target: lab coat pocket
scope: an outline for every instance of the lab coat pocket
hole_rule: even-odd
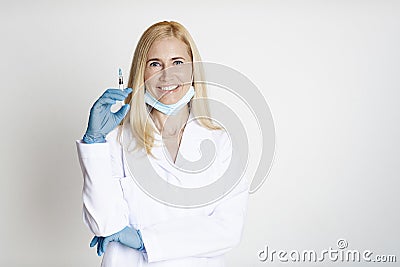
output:
[[[114,155],[111,155],[111,164],[112,176],[118,178],[124,178],[125,175],[123,166],[121,160],[117,159]]]

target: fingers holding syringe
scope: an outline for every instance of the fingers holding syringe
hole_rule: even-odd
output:
[[[123,90],[118,89],[114,89],[112,88],[106,90],[101,97],[107,98],[111,98],[115,100],[120,101],[124,100],[132,91],[132,89],[131,88],[127,88]]]
[[[132,92],[132,89],[131,88],[127,88],[123,90],[117,89],[107,89],[99,99],[98,102],[99,105],[112,105],[116,103],[116,101],[124,101],[127,96]]]

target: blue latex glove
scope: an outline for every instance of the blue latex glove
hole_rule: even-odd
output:
[[[83,142],[88,143],[104,143],[106,135],[114,129],[122,120],[126,115],[129,110],[130,106],[128,103],[123,106],[115,113],[111,112],[111,106],[117,102],[115,101],[122,101],[132,92],[132,88],[127,88],[123,90],[117,89],[107,89],[103,94],[93,105],[90,112],[89,120],[87,129],[85,134],[83,138]]]
[[[140,231],[133,228],[127,226],[122,230],[110,236],[104,237],[95,236],[90,243],[90,247],[94,247],[97,243],[97,252],[98,256],[103,255],[109,242],[119,242],[124,245],[129,247],[140,251],[144,250],[144,245],[141,236]]]

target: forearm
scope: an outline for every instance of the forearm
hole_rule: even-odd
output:
[[[107,143],[97,144],[85,144],[77,141],[77,146],[79,158],[84,180],[82,195],[83,203],[83,212],[84,222],[95,235],[100,236],[107,236],[119,231],[128,225],[128,208],[121,189],[119,177],[114,177],[112,171],[109,147]]]
[[[141,231],[147,254],[148,262],[154,262],[163,260],[167,260],[179,258],[194,257],[211,257],[225,254],[239,243],[241,236],[242,228],[242,224],[238,225],[230,225],[230,221],[224,221],[209,217],[203,217],[197,216],[192,218],[187,218],[172,220],[167,223],[160,224],[147,228],[142,229]],[[164,249],[176,247],[180,249]]]
[[[140,229],[146,249],[148,262],[190,257],[212,257],[224,254],[239,244],[241,238],[246,211],[248,196],[247,186],[243,182],[231,195],[219,203],[211,214],[207,215],[198,215],[173,219],[151,225]],[[173,249],[175,247],[180,249]]]

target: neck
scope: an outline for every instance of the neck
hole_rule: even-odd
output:
[[[161,112],[154,108],[152,110],[150,114],[157,128],[163,137],[177,137],[181,132],[184,128],[188,118],[189,114],[189,110],[188,105],[186,105],[180,109],[177,114],[173,115],[167,115]]]

